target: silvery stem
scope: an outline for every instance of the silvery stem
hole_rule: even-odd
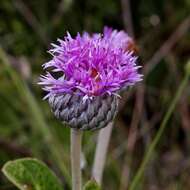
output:
[[[113,126],[113,122],[112,122],[108,124],[108,126],[100,130],[98,137],[97,145],[96,150],[94,162],[93,166],[92,175],[93,177],[99,185],[101,185],[102,177],[105,163],[106,159],[107,151],[111,134]]]
[[[80,166],[81,152],[81,148],[82,132],[79,130],[75,129],[71,129],[71,160],[72,178],[72,190],[81,190],[82,188],[82,183],[81,170]]]

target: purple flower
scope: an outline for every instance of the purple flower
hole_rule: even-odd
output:
[[[133,41],[131,37],[129,37],[127,33],[123,31],[112,30],[112,28],[104,27],[103,36],[104,34],[104,39],[109,40],[113,47],[117,48],[121,48],[125,50],[127,50],[127,49],[132,42],[133,44]]]
[[[122,89],[132,85],[141,80],[142,75],[138,73],[139,66],[136,65],[137,59],[132,49],[130,48],[133,41],[124,31],[113,30],[110,28],[105,27],[103,34],[95,34],[91,36],[87,33],[81,35],[79,34],[73,39],[68,32],[64,40],[58,39],[58,45],[52,44],[53,48],[49,52],[53,57],[51,60],[43,65],[45,70],[49,69],[51,73],[47,71],[46,75],[41,75],[39,84],[42,85],[44,90],[48,92],[46,98],[53,94],[62,94],[67,93],[71,94],[75,93],[81,96],[85,99],[92,98],[96,96],[100,96],[104,94],[115,95]],[[58,78],[54,76],[57,71],[62,76]]]

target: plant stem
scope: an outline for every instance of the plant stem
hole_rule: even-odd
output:
[[[102,177],[105,163],[107,151],[111,134],[113,126],[113,123],[111,122],[104,128],[100,130],[98,137],[97,146],[95,156],[93,167],[92,174],[93,177],[99,185],[101,185]]]
[[[81,169],[80,165],[81,153],[81,146],[82,132],[76,129],[71,129],[71,159],[72,177],[72,190],[81,190],[82,184]]]
[[[159,141],[163,133],[167,123],[170,118],[171,114],[172,114],[179,99],[188,81],[189,75],[189,74],[187,71],[183,79],[183,80],[180,85],[173,100],[172,101],[169,108],[168,109],[167,113],[166,113],[164,118],[156,135],[154,139],[147,150],[147,151],[139,168],[131,184],[129,189],[132,190],[136,189],[137,186],[142,176],[146,166],[150,159],[153,153],[155,148]]]

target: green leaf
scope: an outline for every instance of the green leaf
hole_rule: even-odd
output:
[[[84,187],[84,190],[101,190],[100,186],[99,186],[95,180],[91,180],[87,182]]]
[[[2,172],[3,170],[4,175],[16,186],[20,189],[23,190],[63,190],[61,184],[53,172],[44,164],[40,161],[36,159],[30,158],[22,158],[24,159],[19,159],[12,161],[7,162],[3,167]]]
[[[35,97],[29,88],[26,82],[27,81],[22,80],[15,70],[11,65],[9,61],[8,56],[1,47],[1,44],[0,47],[0,63],[2,62],[4,67],[13,83],[16,88],[17,92],[19,96],[24,102],[26,105],[25,111],[29,113],[29,120],[31,124],[32,130],[37,134],[42,135],[46,144],[48,144],[48,149],[50,150],[51,154],[51,155],[58,165],[60,169],[61,172],[65,178],[68,186],[71,187],[71,179],[69,171],[68,166],[63,162],[63,158],[65,158],[64,160],[67,160],[63,150],[59,141],[55,138],[53,133],[51,129],[46,121],[45,117]]]

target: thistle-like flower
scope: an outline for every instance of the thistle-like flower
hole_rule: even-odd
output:
[[[93,34],[92,36],[85,32],[83,35],[78,34],[74,39],[68,32],[64,40],[58,39],[58,45],[52,44],[53,48],[49,51],[53,58],[53,59],[43,65],[45,70],[50,69],[51,73],[47,71],[46,75],[41,75],[39,83],[48,94],[44,97],[49,99],[49,102],[56,117],[62,121],[68,123],[71,127],[84,130],[87,129],[95,129],[104,127],[112,120],[116,113],[118,105],[119,92],[127,87],[132,85],[141,80],[141,75],[138,73],[137,58],[134,54],[134,41],[123,31],[112,30],[111,28],[104,27],[103,34]],[[60,77],[55,77],[57,72]]]

